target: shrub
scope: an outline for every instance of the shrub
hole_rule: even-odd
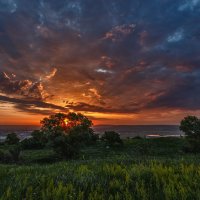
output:
[[[12,160],[16,162],[19,161],[19,157],[21,152],[21,148],[20,145],[16,145],[12,146],[9,150],[10,155],[12,156]]]
[[[20,140],[17,135],[16,133],[10,133],[9,135],[8,133],[5,143],[9,145],[13,145],[18,144]]]
[[[5,156],[4,152],[1,150],[0,151],[0,161],[3,161]]]
[[[48,140],[46,136],[43,132],[39,130],[36,130],[32,132],[31,135],[34,140],[40,142],[42,144],[44,144],[48,142]]]
[[[136,136],[131,139],[144,139],[140,136]]]
[[[79,153],[79,143],[75,141],[74,140],[70,135],[62,135],[64,136],[60,136],[56,138],[55,139],[53,142],[53,147],[56,153],[58,153],[62,158],[69,159],[75,158]]]
[[[31,136],[32,136],[31,138],[27,138],[21,141],[21,145],[23,149],[40,149],[44,148],[46,144],[48,141],[47,137],[46,136],[42,131],[36,130],[32,132]]]
[[[112,146],[121,145],[123,144],[123,142],[120,137],[119,133],[118,133],[114,131],[107,131],[102,135],[101,140],[103,141],[107,144],[106,145]]]
[[[73,127],[69,132],[68,134],[70,137],[71,142],[73,140],[74,143],[79,143],[79,145],[85,145],[94,144],[98,139],[99,138],[97,134],[94,133],[93,129],[89,128],[87,129],[83,129],[82,127],[76,126],[78,127]]]
[[[37,141],[36,141],[32,138],[27,138],[21,141],[21,145],[23,149],[40,149],[44,147],[44,145]]]

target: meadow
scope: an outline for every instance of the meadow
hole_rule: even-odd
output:
[[[199,154],[187,154],[181,150],[185,144],[184,138],[162,138],[158,139],[128,139],[124,141],[124,146],[120,148],[107,148],[100,143],[98,143],[92,146],[83,148],[80,155],[77,159],[68,161],[55,160],[54,152],[50,149],[32,150],[26,150],[21,153],[20,163],[0,164],[0,199],[4,200],[27,199],[62,200],[66,199],[103,200],[125,199],[129,200],[136,199],[140,200],[144,199],[161,200],[192,199],[190,200],[200,199],[200,158]],[[5,147],[0,148],[6,151]]]

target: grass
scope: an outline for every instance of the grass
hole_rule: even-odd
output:
[[[80,156],[77,160],[65,161],[55,160],[55,154],[52,149],[32,150],[22,151],[21,160],[18,164],[0,164],[0,200],[10,199],[14,200],[29,199],[37,200],[38,199],[50,200],[78,199],[85,200],[113,200],[122,199],[151,200],[193,200],[200,199],[200,155],[186,154],[182,151],[185,141],[183,138],[159,138],[157,139],[128,139],[124,141],[124,146],[120,148],[107,148],[101,143],[88,147],[82,149]],[[1,145],[0,149],[7,152],[7,147]]]
[[[89,146],[83,147],[79,156],[79,160],[83,160],[114,159],[118,159],[122,157],[128,159],[146,157],[165,157],[176,158],[182,156],[187,156],[182,150],[185,143],[185,139],[181,138],[158,138],[154,139],[128,139],[124,140],[124,144],[123,147],[106,148],[104,144],[98,141],[97,144]],[[27,164],[30,163],[51,163],[59,160],[51,148],[44,148],[46,149],[32,150],[23,150],[21,153],[21,163]],[[8,146],[0,146],[0,150],[5,151],[3,152],[8,153]]]
[[[169,162],[171,163],[152,160],[141,162],[135,161],[127,162],[122,160],[120,161],[112,161],[108,162],[104,161],[82,161],[64,162],[48,165],[21,166],[9,165],[0,166],[0,177],[1,181],[0,186],[0,193],[1,199],[46,199],[50,200],[65,199],[103,199],[150,199],[154,200],[167,199],[192,199],[190,200],[200,199],[200,189],[199,185],[200,177],[200,164],[189,164],[177,161]]]

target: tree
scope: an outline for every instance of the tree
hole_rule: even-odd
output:
[[[73,112],[66,114],[62,113],[58,113],[47,118],[44,118],[41,122],[42,127],[41,130],[46,135],[47,135],[50,140],[55,151],[59,153],[62,157],[69,158],[74,157],[79,152],[80,146],[84,145],[85,144],[90,144],[95,141],[96,141],[97,138],[93,131],[91,127],[92,125],[92,121],[90,120],[85,116],[79,113],[74,113]]]
[[[52,136],[55,137],[61,134],[67,130],[67,115],[62,113],[58,113],[54,115],[52,115],[50,116],[45,118],[40,122],[42,126],[41,129],[45,134],[52,137]]]
[[[114,131],[106,131],[102,136],[101,138],[103,142],[104,141],[107,145],[111,146],[120,145],[124,144],[123,143],[123,142],[120,137],[119,133],[118,133]]]
[[[187,141],[188,141],[190,146],[189,147],[189,151],[198,152],[200,152],[200,119],[199,119],[195,116],[186,116],[181,122],[180,126],[180,130],[184,132],[186,136]]]
[[[80,127],[79,128],[79,130],[83,131],[84,130],[88,130],[92,125],[92,121],[90,120],[85,116],[79,113],[75,113],[71,112],[67,114],[62,113],[58,113],[42,120],[41,119],[42,131],[46,132],[44,133],[52,134],[50,135],[55,134],[55,136],[62,134],[67,134],[74,128]]]
[[[5,143],[7,143],[9,145],[13,145],[18,144],[20,140],[17,135],[16,133],[11,133],[7,135]]]

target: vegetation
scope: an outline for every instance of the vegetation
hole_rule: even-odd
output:
[[[69,114],[57,113],[59,114],[52,115],[48,118],[44,118],[41,122],[42,127],[40,131],[48,140],[52,145],[56,153],[57,153],[62,157],[66,159],[71,159],[75,157],[79,154],[80,147],[87,144],[91,144],[95,142],[98,138],[94,133],[92,129],[91,130],[92,122],[91,120],[90,120],[85,116],[79,113],[67,113]]]
[[[40,130],[36,130],[32,132],[31,137],[32,138],[25,138],[25,139],[21,141],[21,145],[23,149],[40,149],[44,148],[48,141],[48,139],[45,134],[41,131]]]
[[[5,143],[9,145],[13,145],[18,144],[20,140],[17,135],[16,133],[10,133],[9,135],[8,133]]]
[[[1,199],[64,199],[135,199],[142,200],[151,199],[155,200],[159,199],[190,199],[194,200],[200,197],[199,183],[200,179],[200,155],[187,154],[181,151],[186,142],[184,138],[162,138],[154,139],[134,138],[124,140],[123,148],[110,147],[108,150],[102,141],[98,141],[93,145],[82,147],[76,160],[54,163],[57,161],[62,161],[62,158],[58,158],[52,148],[46,147],[44,149],[28,150],[22,150],[20,156],[19,165],[10,165],[0,164],[0,180],[1,181],[0,194]],[[5,155],[9,153],[6,146],[0,146],[1,150]]]
[[[185,133],[186,137],[187,140],[189,144],[185,149],[186,151],[195,152],[200,152],[200,119],[199,119],[195,116],[187,116],[181,121],[180,130],[181,130]]]
[[[200,154],[195,150],[195,154],[191,151],[187,153],[184,150],[186,146],[194,137],[197,141],[199,137],[198,118],[189,117],[184,119],[181,123],[180,129],[184,131],[187,137],[177,138],[163,138],[149,139],[137,137],[131,139],[129,138],[122,140],[117,132],[105,132],[100,140],[93,132],[90,121],[83,116],[78,114],[63,115],[58,114],[45,119],[41,130],[32,133],[32,139],[27,140],[41,145],[39,149],[37,145],[31,148],[24,148],[24,141],[16,144],[6,144],[0,146],[0,199],[4,200],[33,199],[33,200],[48,199],[56,200],[59,199],[102,200],[106,199],[110,200],[114,199],[158,200],[162,199],[165,200],[196,200],[200,199]],[[63,159],[72,159],[69,161],[63,161]]]
[[[123,143],[122,139],[121,139],[119,134],[117,132],[111,131],[106,131],[102,136],[101,138],[103,142],[104,141],[106,145],[111,146],[115,146],[122,145]]]
[[[45,134],[50,136],[52,137],[56,137],[56,136],[61,134],[61,133],[65,134],[69,134],[72,130],[77,129],[81,133],[82,133],[89,130],[92,125],[92,121],[90,120],[85,116],[79,113],[70,113],[66,114],[62,113],[58,113],[56,114],[51,116],[42,120],[41,121],[42,128],[41,129]]]
[[[98,141],[95,144],[82,146],[79,150],[78,154],[75,154],[74,160],[90,160],[91,162],[95,160],[117,160],[122,158],[127,160],[138,159],[156,159],[154,158],[163,159],[169,159],[189,158],[193,156],[193,154],[187,153],[187,154],[183,151],[183,147],[187,144],[184,138],[167,138],[147,139],[143,138],[139,139],[132,138],[134,139],[127,139],[123,140],[123,148],[116,148],[116,146],[108,148],[106,148],[104,142]],[[41,149],[28,150],[30,149],[22,149],[20,153],[20,159],[17,163],[24,164],[36,164],[41,163],[45,164],[52,163],[58,161],[62,161],[63,158],[62,155],[57,153],[53,147],[46,146],[48,147]],[[9,158],[1,163],[8,163],[13,162],[10,157],[11,157],[8,146],[0,146],[0,151],[3,152],[4,156]],[[198,154],[196,156],[198,159]]]
[[[80,149],[79,143],[72,139],[71,135],[65,136],[67,135],[62,135],[60,136],[59,136],[55,138],[53,143],[53,147],[55,151],[56,152],[63,158],[67,159],[71,159],[76,157],[79,153],[79,149]]]
[[[20,161],[19,160],[19,158],[21,151],[21,147],[19,145],[15,145],[13,146],[9,149],[10,156],[11,155],[12,156],[12,160],[16,162]]]
[[[156,200],[187,199],[196,200],[200,199],[200,189],[199,185],[200,179],[200,164],[189,164],[183,161],[174,161],[166,162],[153,160],[139,161],[111,160],[113,161],[96,161],[90,162],[84,161],[59,163],[47,166],[7,166],[0,165],[0,176],[1,182],[0,193],[1,199],[35,199],[49,199],[56,200],[72,199],[89,200],[122,199],[133,200],[131,199],[144,200],[149,199]]]

